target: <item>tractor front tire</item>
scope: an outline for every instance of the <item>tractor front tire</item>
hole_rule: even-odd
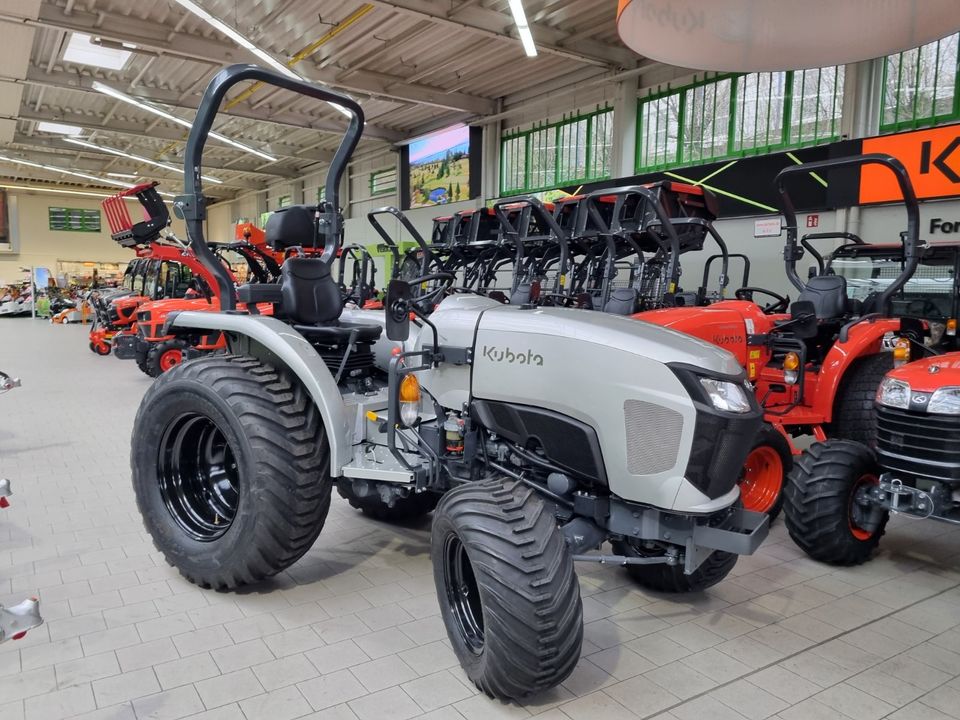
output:
[[[111,345],[104,341],[90,342],[90,349],[96,354],[102,356],[107,356],[111,354]]]
[[[249,356],[212,355],[178,366],[161,376],[148,390],[137,413],[133,433],[131,460],[135,496],[146,528],[160,553],[190,581],[199,585],[224,590],[259,582],[289,567],[310,549],[325,523],[331,499],[329,448],[320,412],[303,386],[284,372]]]
[[[793,457],[790,446],[785,437],[773,426],[765,424],[759,433],[747,457],[739,483],[741,494],[741,499],[744,509],[768,514],[771,524],[781,511],[783,502],[783,490],[789,473],[793,464]]]
[[[871,509],[857,497],[866,486],[877,483],[877,465],[872,451],[862,444],[843,440],[830,440],[813,445],[796,461],[785,492],[785,517],[787,530],[798,546],[812,558],[832,565],[849,566],[862,564],[869,559],[878,545],[890,515],[884,510],[877,527],[870,532],[859,526]]]
[[[349,478],[342,478],[337,481],[337,490],[340,496],[347,501],[352,507],[361,511],[366,515],[375,519],[388,522],[399,522],[412,520],[423,516],[434,510],[440,499],[440,495],[431,492],[411,493],[405,497],[395,497],[392,506],[384,501],[378,492],[363,496],[357,495],[354,490],[353,483]]]
[[[468,677],[488,696],[504,700],[517,700],[555,687],[570,675],[579,660],[583,631],[582,604],[573,562],[550,508],[530,487],[514,480],[471,482],[445,494],[436,511],[433,522],[431,555],[441,613],[453,648]]]
[[[825,429],[829,437],[859,442],[872,447],[876,439],[876,422],[874,416],[874,405],[877,389],[884,376],[894,367],[892,353],[884,352],[857,359],[847,370],[840,384],[834,401],[832,421]]]
[[[183,362],[188,347],[187,343],[182,340],[176,338],[152,344],[147,353],[142,370],[151,377],[158,377]]]

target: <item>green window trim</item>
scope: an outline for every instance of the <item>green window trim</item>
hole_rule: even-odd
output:
[[[635,169],[637,173],[656,171],[687,165],[713,162],[832,142],[840,139],[840,113],[843,94],[844,66],[835,66],[801,71],[708,74],[682,86],[651,93],[638,100]]]
[[[884,57],[883,78],[883,90],[880,127],[881,132],[896,132],[960,121],[960,32],[922,46]]]
[[[99,233],[101,229],[101,214],[99,209],[69,208],[48,206],[48,228],[52,231],[81,232],[92,232]]]
[[[369,183],[370,197],[375,197],[397,192],[397,172],[395,168],[390,168],[372,172],[370,175]]]
[[[500,167],[500,196],[506,196],[546,191],[559,187],[607,179],[611,178],[613,133],[613,110],[610,106],[599,107],[588,113],[573,115],[552,123],[539,124],[525,130],[505,133],[501,138]]]

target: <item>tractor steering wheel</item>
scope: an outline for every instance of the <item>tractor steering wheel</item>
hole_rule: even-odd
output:
[[[411,279],[406,282],[412,287],[420,286],[421,284],[433,281],[443,281],[439,286],[423,295],[415,296],[414,301],[421,307],[428,307],[433,304],[437,297],[448,290],[450,286],[456,279],[456,274],[449,272],[436,272]]]
[[[773,298],[776,301],[760,307],[764,314],[773,314],[786,312],[789,306],[790,301],[788,296],[784,296],[769,290],[757,287],[747,286],[735,290],[735,299],[754,302],[753,293],[759,293]]]

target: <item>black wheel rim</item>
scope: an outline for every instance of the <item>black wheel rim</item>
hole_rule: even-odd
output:
[[[240,500],[238,471],[235,456],[223,433],[211,419],[199,413],[188,413],[180,416],[169,425],[161,438],[159,464],[160,491],[164,504],[177,525],[193,539],[205,542],[216,540],[225,534],[234,520]]]
[[[464,545],[456,535],[451,534],[447,537],[444,547],[444,580],[447,599],[461,638],[468,648],[476,654],[480,654],[484,646],[484,621],[479,589],[473,569]]]

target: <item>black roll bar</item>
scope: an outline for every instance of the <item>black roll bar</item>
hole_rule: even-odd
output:
[[[320,260],[330,266],[336,256],[342,242],[342,222],[339,212],[339,186],[349,160],[363,132],[364,116],[362,108],[349,96],[250,64],[235,64],[222,69],[211,80],[202,97],[186,143],[184,159],[184,194],[174,199],[174,209],[177,216],[186,222],[188,242],[199,259],[215,277],[220,288],[222,311],[234,310],[236,303],[235,290],[229,276],[205,243],[202,223],[206,218],[205,200],[202,191],[201,166],[203,150],[220,106],[229,89],[239,83],[252,80],[341,106],[352,114],[348,126],[329,168],[326,179],[324,209],[319,215],[319,227],[328,239]]]
[[[602,235],[623,235],[633,231],[623,229],[620,220],[626,197],[633,194],[639,195],[650,204],[667,236],[669,247],[669,256],[667,265],[668,293],[674,293],[679,284],[680,272],[680,241],[674,225],[674,221],[666,212],[655,195],[646,186],[634,185],[606,189],[596,190],[588,194],[585,199],[590,216]],[[601,197],[611,197],[615,197],[612,219],[609,227],[604,221],[597,203]],[[641,225],[636,232],[644,232],[647,228]]]
[[[560,251],[558,275],[558,286],[564,281],[569,269],[569,247],[567,234],[560,226],[553,214],[549,212],[539,199],[531,196],[503,199],[493,204],[493,210],[505,234],[516,243],[514,276],[511,283],[513,291],[517,290],[519,279],[516,274],[521,268],[525,252],[524,242],[529,236],[530,217],[535,214],[542,226],[547,228],[549,236],[558,243]],[[520,209],[520,228],[515,227],[506,213],[507,209]],[[562,286],[556,289],[562,290]]]
[[[803,255],[798,246],[798,227],[796,210],[787,188],[787,180],[809,173],[844,168],[859,167],[870,164],[880,165],[887,168],[894,174],[902,194],[907,215],[907,229],[903,236],[905,263],[899,276],[878,297],[878,307],[885,309],[890,298],[903,287],[914,273],[919,263],[920,242],[919,231],[920,225],[918,201],[907,170],[897,158],[880,153],[832,159],[790,166],[780,171],[774,181],[780,196],[781,211],[786,221],[787,238],[784,253],[786,273],[791,283],[802,292],[806,286],[796,272],[796,261]]]
[[[393,279],[399,275],[400,257],[399,250],[396,244],[379,221],[377,215],[390,215],[399,221],[401,225],[413,238],[422,252],[421,269],[421,275],[426,275],[433,260],[432,252],[422,236],[404,214],[397,208],[390,206],[386,206],[368,212],[367,219],[381,238],[385,241],[394,259],[394,267],[391,274]]]

